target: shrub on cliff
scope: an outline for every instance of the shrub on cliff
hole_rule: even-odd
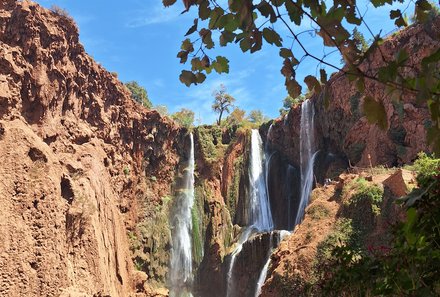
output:
[[[126,83],[125,84],[125,85],[131,93],[131,95],[132,99],[140,104],[145,107],[150,109],[152,108],[152,104],[148,97],[146,89],[138,84],[136,81],[131,81]]]
[[[390,246],[369,247],[366,254],[360,255],[348,245],[335,246],[332,252],[332,258],[325,263],[325,273],[321,273],[320,284],[325,295],[330,296],[440,296],[440,245],[440,160],[421,154],[415,164],[418,175],[417,179],[420,187],[401,200],[406,206],[406,219],[394,227],[393,240]]]

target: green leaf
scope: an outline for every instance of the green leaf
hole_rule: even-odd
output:
[[[401,16],[401,12],[398,8],[397,10],[391,10],[390,13],[390,17],[391,19],[395,19],[401,17],[402,15]]]
[[[185,35],[186,36],[187,36],[193,33],[197,30],[198,21],[197,17],[195,20],[194,18],[194,23],[192,27],[190,27],[190,28]]]
[[[416,2],[416,6],[421,9],[427,11],[431,10],[432,9],[433,9],[430,3],[428,2],[430,1],[424,0],[417,0]]]
[[[200,72],[199,72],[195,74],[196,82],[197,83],[203,83],[205,81],[206,77],[206,75]]]
[[[326,84],[327,82],[327,74],[325,70],[326,69],[320,69],[320,80],[322,84]]]
[[[287,90],[289,94],[292,98],[294,98],[298,97],[301,93],[301,87],[296,80],[292,79],[286,79],[285,84]]]
[[[202,38],[202,42],[205,44],[206,48],[210,49],[214,47],[214,44],[212,38],[212,34],[211,30],[209,30],[204,28],[200,30],[199,34]]]
[[[175,0],[162,0],[163,5],[166,7],[168,7],[172,5],[177,1]]]
[[[363,103],[363,108],[368,121],[373,124],[377,124],[382,130],[386,129],[388,125],[387,120],[387,115],[384,107],[382,103],[375,101],[372,97],[368,96],[366,96]]]
[[[277,46],[281,47],[282,45],[282,39],[279,34],[272,29],[270,28],[264,28],[263,31],[263,36],[266,41],[271,44],[275,44]]]
[[[184,64],[185,63],[186,63],[188,56],[189,52],[187,51],[180,51],[177,55],[178,58],[180,58],[180,63]]]
[[[262,15],[267,18],[271,17],[270,18],[270,22],[274,23],[277,19],[275,12],[273,8],[269,3],[264,0],[257,5],[257,8],[261,14]]]
[[[202,70],[204,68],[201,61],[198,57],[196,57],[191,60],[192,69],[191,67],[192,72],[193,71]]]
[[[321,86],[319,82],[316,78],[317,77],[311,76],[313,75],[309,75],[304,78],[304,82],[305,82],[309,90],[314,92],[315,93],[319,93],[321,90]]]
[[[225,46],[229,43],[233,41],[236,35],[236,34],[226,30],[222,32],[220,36],[220,41],[219,39],[220,46]]]
[[[248,51],[250,49],[251,45],[249,37],[248,36],[244,38],[240,41],[240,49],[244,52]]]
[[[279,55],[283,58],[288,59],[286,58],[294,57],[292,52],[291,49],[283,48],[281,48],[279,52]]]
[[[285,4],[285,6],[288,12],[290,20],[296,24],[298,26],[300,26],[303,13],[302,11],[295,6],[293,1],[287,1]]]
[[[207,1],[203,1],[199,6],[199,14],[198,12],[199,17],[201,20],[205,20],[208,19],[211,13],[211,10],[209,6],[209,2]]]
[[[193,44],[190,40],[190,39],[186,38],[188,39],[186,39],[182,42],[181,49],[185,51],[192,52],[194,50],[193,45]]]
[[[215,71],[220,74],[221,73],[229,73],[229,60],[224,57],[220,56],[217,56],[216,59],[217,60],[213,63],[212,64]]]
[[[191,71],[183,70],[182,71],[179,77],[180,81],[186,85],[188,88],[192,83],[196,83],[196,77]]]

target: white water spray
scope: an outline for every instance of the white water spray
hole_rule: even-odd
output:
[[[191,246],[192,222],[192,216],[191,212],[194,202],[194,144],[193,135],[191,132],[190,137],[190,156],[188,161],[188,165],[184,170],[183,185],[176,195],[176,202],[172,219],[172,245],[171,254],[170,277],[171,284],[170,297],[187,297],[192,296],[191,292],[192,278],[193,280],[192,269],[192,250]]]
[[[300,201],[295,222],[295,226],[301,222],[304,215],[305,208],[307,207],[310,194],[313,184],[313,168],[314,162],[317,152],[314,152],[315,148],[314,137],[314,110],[312,102],[308,99],[303,102],[301,107],[300,138],[300,156],[301,178],[301,194]]]

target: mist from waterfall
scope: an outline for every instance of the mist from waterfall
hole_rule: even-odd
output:
[[[190,137],[190,151],[188,164],[183,173],[183,183],[182,187],[178,189],[175,199],[175,205],[171,220],[172,226],[172,245],[171,252],[170,281],[171,285],[170,292],[170,297],[191,297],[191,287],[193,278],[192,265],[192,249],[191,245],[192,237],[192,215],[191,211],[194,203],[194,142],[193,135],[191,132]]]
[[[295,225],[299,224],[303,219],[305,208],[307,207],[309,198],[313,185],[314,176],[313,169],[314,162],[317,152],[315,152],[314,133],[314,110],[312,102],[308,99],[302,103],[301,108],[300,135],[300,158],[301,180],[301,190],[300,201],[295,221]]]

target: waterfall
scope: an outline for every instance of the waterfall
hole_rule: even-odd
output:
[[[250,165],[249,171],[250,189],[250,205],[251,209],[250,218],[250,225],[255,227],[259,231],[269,231],[273,229],[273,223],[268,196],[266,190],[266,178],[264,174],[263,161],[263,147],[261,138],[257,129],[252,129],[251,140]]]
[[[255,293],[255,297],[258,297],[261,293],[262,287],[266,279],[268,270],[271,260],[270,255],[272,254],[273,250],[272,245],[272,241],[273,233],[271,233],[270,242],[270,247],[271,247],[268,252],[267,260],[259,276]],[[287,236],[291,234],[291,232],[285,230],[281,230],[280,233],[279,238],[279,242],[277,242],[275,246],[278,246],[281,241]]]
[[[248,240],[253,231],[254,231],[252,227],[248,228],[246,228],[239,238],[237,245],[233,252],[232,251],[231,258],[229,268],[227,274],[227,290],[226,297],[230,297],[231,291],[233,287],[233,276],[232,278],[233,269],[236,257],[241,251],[244,243]]]
[[[192,278],[193,280],[192,269],[192,251],[191,247],[192,231],[192,215],[191,211],[194,203],[194,144],[193,135],[191,132],[190,137],[190,154],[188,164],[183,173],[183,183],[181,188],[177,191],[175,199],[175,205],[172,217],[172,245],[171,254],[170,277],[171,286],[170,293],[170,297],[185,297],[192,296],[191,292]]]
[[[264,154],[263,149],[263,143],[257,129],[252,129],[251,134],[251,144],[249,168],[249,206],[250,204],[249,226],[243,233],[240,238],[237,246],[232,253],[227,276],[227,297],[231,296],[234,288],[233,283],[233,270],[236,258],[242,250],[243,243],[247,241],[253,232],[271,231],[273,228],[273,223],[269,200],[267,193],[266,181],[267,177],[265,173],[268,169],[263,166],[268,163],[263,162],[263,158]]]
[[[301,189],[300,202],[296,216],[295,225],[299,224],[302,220],[306,206],[308,205],[309,196],[312,189],[314,176],[313,173],[313,168],[314,162],[317,152],[314,152],[315,148],[314,137],[314,110],[312,102],[308,99],[302,103],[301,110],[300,133],[300,157],[301,179]]]

